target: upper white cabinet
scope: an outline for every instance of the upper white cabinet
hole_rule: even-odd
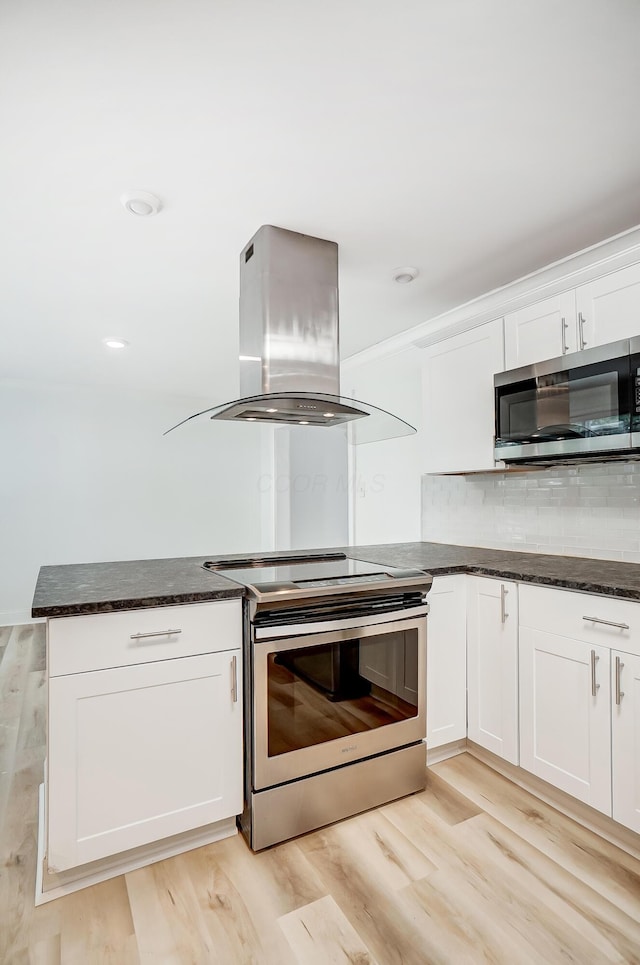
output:
[[[505,316],[505,366],[507,370],[631,337],[640,335],[640,263],[611,273],[579,287],[540,301]]]
[[[494,400],[493,375],[504,369],[503,320],[499,318],[472,330],[443,340],[424,349],[423,378],[423,471],[431,473],[459,472],[494,468]]]
[[[576,320],[575,291],[568,291],[536,303],[518,311],[505,315],[504,321],[505,343],[505,366],[507,370],[529,365],[545,359],[555,358],[567,353],[576,351],[578,347],[578,334]]]
[[[622,339],[640,335],[640,262],[612,273],[576,289],[576,306],[579,337],[578,348],[588,348]]]
[[[518,590],[515,583],[480,577],[468,577],[467,652],[468,696],[468,738],[513,764],[518,764]]]
[[[430,608],[427,633],[427,746],[429,750],[466,737],[467,731],[466,706],[466,576],[462,574],[434,578],[432,587],[427,597]]]

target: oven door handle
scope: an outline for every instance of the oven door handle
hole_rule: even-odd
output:
[[[279,639],[284,637],[305,636],[320,633],[354,629],[379,625],[426,616],[429,611],[429,604],[411,607],[407,609],[339,620],[290,624],[279,626],[253,627],[253,636],[255,640],[264,640]]]

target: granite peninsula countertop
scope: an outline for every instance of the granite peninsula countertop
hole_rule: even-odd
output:
[[[215,555],[200,557],[45,566],[40,569],[34,595],[32,616],[36,618],[96,613],[235,598],[243,596],[243,587],[201,567],[204,560],[239,559],[251,554]],[[344,551],[348,556],[376,563],[424,570],[434,575],[468,573],[550,586],[640,601],[640,564],[562,556],[515,552],[428,542],[409,542],[389,544],[330,548],[326,551]],[[261,558],[277,557],[278,553],[260,553]],[[295,551],[301,555],[319,550]]]

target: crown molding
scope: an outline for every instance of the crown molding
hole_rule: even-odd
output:
[[[391,357],[412,348],[422,349],[443,339],[470,330],[496,318],[567,290],[572,289],[640,261],[640,226],[636,226],[570,255],[434,317],[397,335],[392,336],[343,360],[342,368],[345,372],[376,360]]]

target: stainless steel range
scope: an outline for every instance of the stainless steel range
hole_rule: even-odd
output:
[[[218,561],[204,565],[245,586],[245,675],[246,755],[245,808],[240,825],[252,849],[258,850],[425,787],[427,591],[432,587],[429,574],[376,565],[333,553],[259,559]]]

